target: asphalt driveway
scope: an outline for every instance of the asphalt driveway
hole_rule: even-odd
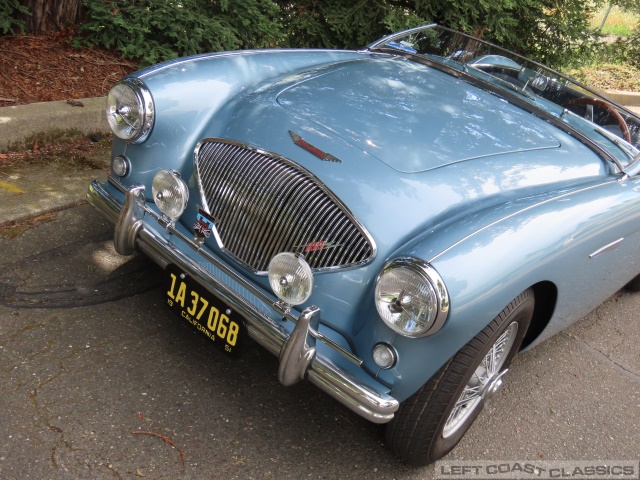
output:
[[[402,464],[383,447],[381,429],[364,421],[307,383],[285,388],[277,382],[277,359],[259,349],[249,351],[236,361],[213,349],[206,338],[165,309],[159,292],[157,267],[141,256],[123,258],[114,254],[111,243],[112,228],[85,204],[58,211],[0,239],[2,278],[0,282],[0,412],[0,479],[103,479],[122,478],[195,479],[349,479],[431,479],[435,474],[433,466],[416,469]],[[517,358],[506,380],[506,385],[447,460],[636,460],[640,459],[640,295],[621,292],[573,327]]]

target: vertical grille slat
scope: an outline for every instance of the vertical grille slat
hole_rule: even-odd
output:
[[[254,254],[256,258],[262,257],[271,258],[276,254],[271,253],[275,234],[273,234],[283,227],[283,220],[281,210],[286,204],[289,193],[295,183],[295,179],[284,167],[277,183],[273,183],[274,187],[272,191],[274,202],[269,209],[265,209],[265,216],[268,220],[264,222],[257,242]]]
[[[366,231],[337,198],[309,172],[286,158],[227,140],[212,139],[201,142],[195,157],[197,179],[203,203],[214,219],[226,252],[256,273],[264,273],[271,258],[278,253],[285,251],[304,253],[312,269],[321,270],[349,267],[366,263],[375,255],[375,244]]]
[[[243,241],[251,225],[250,205],[251,199],[251,188],[252,182],[256,177],[256,170],[259,166],[254,160],[254,156],[247,152],[242,158],[242,164],[246,169],[246,173],[244,173],[244,168],[238,173],[228,180],[233,185],[233,189],[236,194],[233,199],[233,205],[229,221],[228,229],[233,236],[227,247],[230,251],[236,252],[241,259]]]

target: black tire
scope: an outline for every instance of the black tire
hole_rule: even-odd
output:
[[[497,390],[500,375],[493,375],[487,383],[496,388],[486,388],[482,396],[477,395],[473,402],[478,402],[468,409],[458,408],[453,416],[453,410],[463,393],[468,394],[471,390],[465,390],[476,370],[482,371],[480,366],[490,350],[494,347],[499,350],[506,338],[514,340],[510,347],[505,345],[501,357],[505,360],[497,370],[504,373],[518,350],[532,317],[535,303],[533,290],[528,288],[515,299],[475,337],[470,341],[450,360],[417,392],[402,403],[392,421],[387,424],[385,432],[387,445],[399,456],[409,463],[416,465],[426,465],[440,459],[455,447],[483,408],[486,396]],[[451,416],[453,421],[446,425]]]
[[[625,285],[625,289],[632,292],[640,292],[640,275],[638,275],[628,283]]]

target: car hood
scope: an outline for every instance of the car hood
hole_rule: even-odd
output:
[[[462,161],[501,154],[559,147],[560,143],[549,125],[530,114],[489,93],[430,67],[401,58],[390,57],[376,58],[367,57],[363,60],[346,62],[320,69],[302,78],[295,79],[276,94],[277,104],[296,115],[306,118],[398,171],[412,173],[423,171]]]
[[[255,150],[270,152],[289,160],[311,173],[343,203],[374,238],[381,260],[420,232],[431,230],[495,203],[505,203],[512,209],[524,208],[515,199],[581,183],[586,179],[607,174],[602,160],[577,140],[532,114],[513,105],[497,96],[430,67],[390,56],[362,54],[362,60],[353,58],[305,70],[261,85],[236,98],[214,117],[199,137],[227,139]],[[444,238],[441,244],[432,243],[434,253],[448,245]],[[496,211],[487,223],[512,212]],[[485,220],[466,223],[470,232]]]

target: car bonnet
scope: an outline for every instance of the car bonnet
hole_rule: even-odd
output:
[[[382,56],[342,63],[290,84],[277,94],[277,101],[280,106],[319,125],[400,172],[413,173],[432,169],[466,160],[508,153],[560,147],[559,141],[550,125],[531,114],[490,93],[437,70],[399,57]]]

